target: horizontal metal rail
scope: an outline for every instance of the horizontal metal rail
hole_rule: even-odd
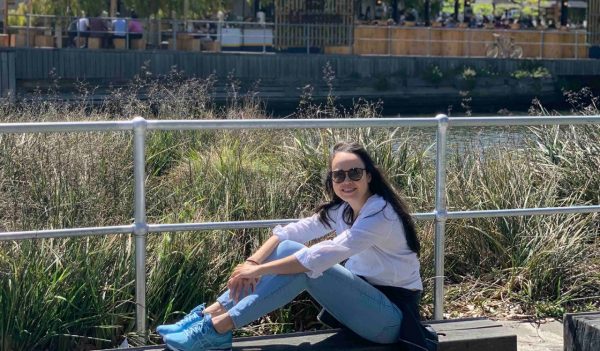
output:
[[[565,214],[588,213],[600,212],[600,205],[591,205],[589,206],[554,207],[544,208],[533,208],[511,209],[490,210],[472,211],[456,211],[447,213],[447,219],[463,219],[484,218],[522,216],[545,215]]]
[[[268,129],[308,129],[331,128],[386,127],[437,127],[438,121],[434,118],[358,118],[354,119],[264,119],[242,120],[145,120],[147,130],[217,130]],[[448,118],[448,127],[488,126],[543,125],[576,125],[600,123],[600,116],[513,116],[509,117],[456,117]],[[132,130],[135,122],[131,121],[100,122],[52,122],[0,123],[0,133],[35,133],[58,132],[123,131]]]
[[[134,226],[132,225],[125,225],[121,226],[96,227],[80,228],[61,229],[51,230],[44,230],[26,231],[6,232],[0,233],[0,241],[7,240],[17,240],[32,239],[53,238],[79,237],[88,236],[95,236],[113,234],[125,234],[133,232]]]
[[[147,233],[223,230],[250,229],[271,228],[277,225],[285,225],[296,221],[299,219],[277,219],[271,220],[236,221],[183,223],[169,224],[147,224]],[[600,212],[600,205],[584,206],[509,209],[470,211],[451,211],[446,214],[446,219],[466,219],[544,215],[567,214],[586,214]],[[0,233],[0,241],[9,240],[19,240],[53,238],[96,236],[114,234],[129,234],[134,232],[134,224],[108,227],[88,227],[64,229],[6,232]],[[418,221],[434,220],[436,216],[435,212],[412,213],[413,218]]]
[[[444,250],[445,221],[455,219],[586,213],[600,213],[600,205],[561,207],[462,211],[448,211],[445,197],[446,137],[448,128],[455,127],[485,126],[544,125],[571,125],[600,124],[600,116],[523,116],[501,117],[449,117],[440,115],[435,118],[372,118],[350,119],[303,119],[211,120],[146,120],[140,117],[125,121],[0,123],[0,133],[108,132],[123,131],[132,131],[134,142],[134,199],[135,219],[134,224],[116,226],[26,231],[0,232],[0,240],[14,240],[92,236],[115,234],[131,234],[135,236],[136,260],[136,328],[139,333],[146,333],[146,307],[145,292],[146,238],[148,233],[266,228],[295,221],[294,219],[162,224],[148,224],[146,219],[145,188],[145,138],[148,131],[286,129],[345,128],[372,127],[437,127],[436,192],[436,206],[434,211],[414,214],[415,220],[436,220],[435,243],[434,318],[439,319],[443,318]]]

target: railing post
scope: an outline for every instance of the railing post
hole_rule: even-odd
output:
[[[262,35],[263,33],[262,40],[262,52],[263,54],[266,53],[266,24],[264,23],[261,24],[262,28]]]
[[[31,23],[31,16],[28,12],[26,15],[27,28],[26,33],[26,43],[28,48],[31,47],[30,35]]]
[[[445,230],[445,223],[447,218],[446,197],[446,145],[447,141],[446,134],[448,126],[448,116],[441,114],[435,117],[438,121],[437,138],[436,144],[437,148],[436,157],[436,190],[435,223],[435,244],[434,255],[435,267],[434,290],[434,319],[439,320],[443,319],[444,298],[444,252]]]
[[[544,36],[545,32],[543,29],[541,32],[540,55],[540,59],[542,59],[544,55]]]
[[[169,49],[176,50],[177,50],[177,30],[178,22],[175,20],[171,20],[172,35],[173,43],[173,48],[171,48]]]
[[[145,199],[145,150],[146,120],[141,117],[135,117],[133,121],[134,143],[133,154],[134,164],[134,211],[135,221],[134,225],[135,247],[135,268],[136,314],[136,331],[142,335],[146,335],[146,239],[147,229]]]
[[[309,24],[305,24],[303,25],[304,29],[304,33],[306,44],[306,53],[309,54],[310,54],[310,46],[309,31],[309,27],[308,29]]]
[[[388,23],[387,28],[387,52],[388,56],[391,56],[392,51],[391,50],[392,43],[391,36],[391,27]]]
[[[574,32],[575,38],[575,59],[578,59],[579,41],[578,31],[576,31]]]
[[[428,28],[428,38],[427,51],[427,55],[428,57],[431,56],[432,37],[432,28],[430,25]]]
[[[129,23],[129,19],[125,19],[125,28],[126,32],[125,41],[126,50],[129,50],[130,48],[130,40]]]

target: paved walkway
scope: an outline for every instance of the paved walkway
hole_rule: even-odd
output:
[[[521,351],[563,351],[563,326],[561,321],[548,319],[537,323],[528,321],[498,321],[507,328],[509,328],[517,334],[518,350]]]

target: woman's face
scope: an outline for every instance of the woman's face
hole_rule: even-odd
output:
[[[364,204],[371,194],[369,190],[369,183],[371,180],[371,175],[364,170],[365,165],[358,155],[348,152],[337,152],[332,159],[332,181],[335,194],[343,200],[349,203],[353,208],[356,207],[360,208]],[[357,180],[359,174],[362,176]]]

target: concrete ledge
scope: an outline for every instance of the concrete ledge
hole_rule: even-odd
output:
[[[377,351],[399,350],[399,345],[381,345],[368,342],[347,331],[335,329],[331,330],[285,334],[281,335],[235,338],[233,347],[233,351],[281,351],[285,350],[338,351],[346,350]],[[467,320],[455,320],[430,323],[438,333],[440,341],[438,351],[476,351],[480,350],[487,351],[517,351],[517,337],[513,332],[496,322],[485,319],[471,319]],[[126,349],[132,351],[156,351],[165,349],[163,345],[141,347]]]
[[[600,350],[600,312],[590,312],[586,313],[569,313],[564,315],[564,351],[596,351]]]

